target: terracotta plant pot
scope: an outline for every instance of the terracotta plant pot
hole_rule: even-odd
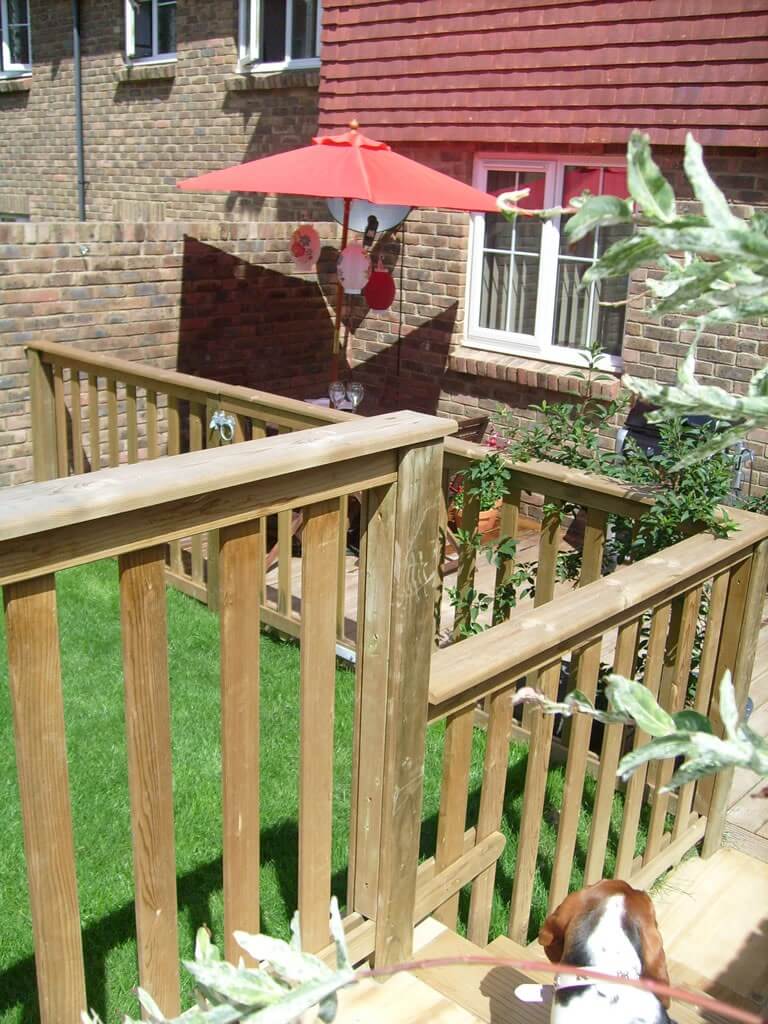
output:
[[[484,540],[494,539],[498,534],[499,529],[500,511],[502,503],[500,499],[491,509],[485,510],[479,513],[477,528],[481,538]],[[453,517],[456,528],[461,528],[463,519],[463,509],[453,509]]]

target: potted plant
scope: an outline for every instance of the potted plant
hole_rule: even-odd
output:
[[[477,529],[481,537],[485,537],[497,530],[502,500],[510,477],[510,470],[505,464],[499,452],[495,452],[475,462],[466,470],[454,479],[451,488],[450,504],[453,521],[458,529],[462,526],[465,496],[479,499],[480,511]]]

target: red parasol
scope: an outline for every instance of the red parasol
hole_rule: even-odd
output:
[[[357,199],[380,205],[435,208],[471,212],[499,212],[494,197],[420,163],[393,152],[388,144],[371,139],[359,132],[354,121],[349,132],[334,136],[314,137],[311,145],[205,174],[179,182],[179,189],[190,191],[258,192],[344,199],[344,213],[341,247],[346,247],[350,202]],[[335,365],[338,354],[342,295],[340,284],[337,290],[336,324],[333,351]]]

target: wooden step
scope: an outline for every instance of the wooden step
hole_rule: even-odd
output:
[[[479,1024],[478,1018],[411,974],[401,973],[382,983],[368,979],[339,992],[339,1007],[336,1019],[337,1024]]]
[[[512,968],[481,965],[463,965],[430,969],[414,972],[418,978],[480,1020],[497,1024],[548,1024],[549,1008],[541,1004],[522,1003],[514,994],[518,985],[531,982],[531,977]],[[531,959],[526,949],[505,939],[503,948],[493,944],[484,950],[439,925],[433,930],[434,937],[418,948],[418,959],[452,956],[499,955],[522,959]]]

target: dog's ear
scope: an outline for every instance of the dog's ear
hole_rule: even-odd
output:
[[[642,976],[669,986],[670,981],[662,939],[658,927],[652,902],[648,894],[634,889],[631,896],[633,916],[640,926],[643,967]],[[670,997],[658,995],[660,1002],[668,1009],[670,1005]]]
[[[538,939],[548,958],[552,962],[559,962],[563,954],[566,931],[573,917],[583,912],[584,904],[584,895],[582,890],[570,894],[546,919],[539,932]]]

